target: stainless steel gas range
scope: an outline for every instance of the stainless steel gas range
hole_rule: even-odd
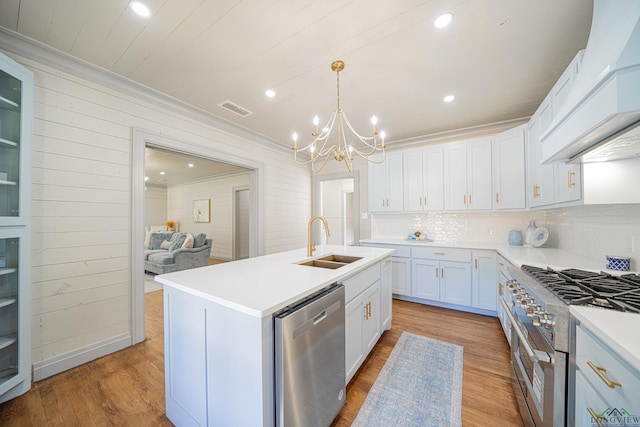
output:
[[[580,305],[622,311],[640,313],[640,275],[629,274],[619,276],[573,269],[559,271],[524,265],[521,269],[509,268],[512,279],[507,282],[509,296],[500,300],[512,325],[511,344],[511,358],[512,384],[525,426],[543,427],[568,425],[567,404],[570,400],[568,385],[568,372],[571,336],[569,305]]]

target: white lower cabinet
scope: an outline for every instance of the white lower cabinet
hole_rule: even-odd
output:
[[[393,272],[393,261],[391,256],[381,262],[380,295],[380,311],[381,319],[380,321],[381,329],[391,329],[392,311],[392,294]]]
[[[473,262],[472,279],[472,307],[495,311],[497,302],[496,297],[496,279],[497,275],[496,262],[496,255],[495,251],[484,251],[474,250],[472,253]]]
[[[462,249],[440,248],[427,247],[421,248],[413,248],[412,249],[412,296],[428,300],[466,306],[471,306],[471,251]]]
[[[351,379],[379,338],[381,333],[380,291],[381,293],[380,280],[376,282],[355,298],[346,304],[345,330],[346,340],[346,382],[348,383]]]
[[[640,422],[640,371],[629,363],[606,343],[589,329],[578,322],[575,328],[575,365],[571,368],[575,370],[575,381],[573,385],[575,389],[575,409],[574,414],[576,427],[605,425],[628,426],[637,426]]]
[[[509,279],[510,275],[508,271],[508,266],[514,266],[503,257],[497,254],[497,275],[496,279],[497,289],[497,295],[496,312],[508,343],[511,345],[511,330],[512,326],[509,318],[506,313],[504,308],[500,301],[503,300],[508,303],[510,300],[509,291],[506,286],[507,282]]]

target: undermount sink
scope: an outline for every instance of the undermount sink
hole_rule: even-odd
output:
[[[326,256],[300,263],[300,265],[310,266],[315,267],[332,269],[336,269],[349,264],[363,258],[358,257],[343,255],[337,255],[333,254]]]

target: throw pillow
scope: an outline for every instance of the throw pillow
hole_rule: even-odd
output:
[[[195,235],[194,236],[194,243],[193,247],[195,248],[200,247],[204,245],[206,241],[206,234],[204,233],[199,233]]]
[[[152,234],[151,230],[147,228],[145,231],[144,248],[146,249],[148,248],[151,235]]]
[[[186,238],[187,233],[175,233],[179,235],[173,239],[172,238],[172,243],[169,249],[170,252],[173,252],[181,248]]]
[[[193,248],[194,241],[194,237],[190,233],[186,233],[186,238],[182,246],[182,248]]]
[[[173,233],[169,232],[162,232],[160,233],[151,233],[149,242],[148,249],[151,250],[161,249],[161,244],[166,240],[171,240]]]
[[[172,244],[172,242],[168,240],[164,240],[161,245],[161,249],[165,249],[169,250]]]

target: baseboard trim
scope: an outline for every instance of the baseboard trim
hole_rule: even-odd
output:
[[[39,381],[91,361],[131,346],[132,340],[131,334],[127,333],[76,350],[33,364],[33,381]]]

